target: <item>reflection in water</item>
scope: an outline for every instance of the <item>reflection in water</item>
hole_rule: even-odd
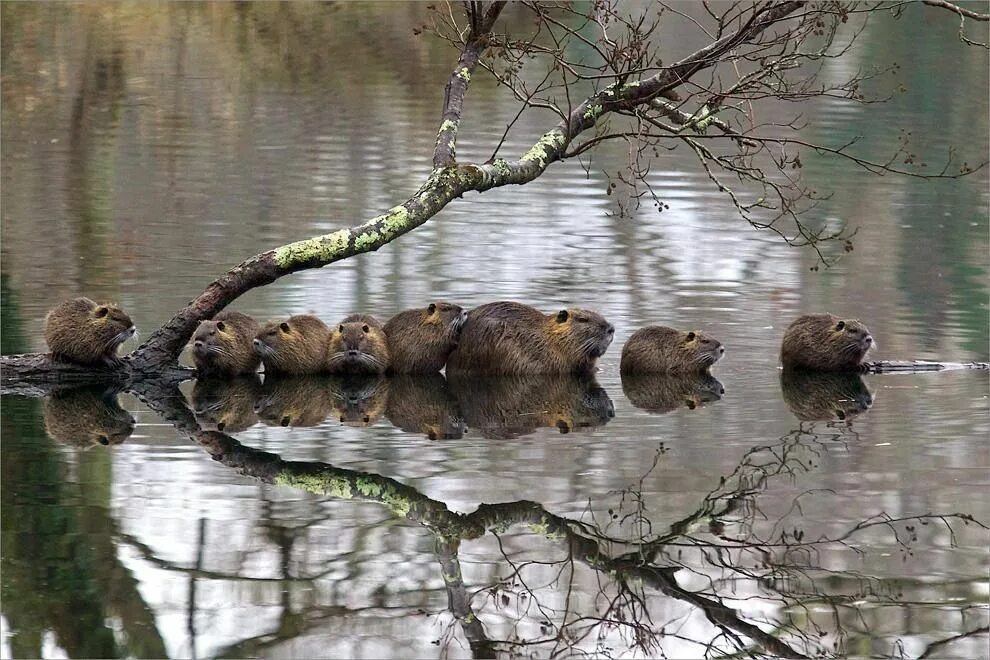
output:
[[[98,386],[65,390],[45,396],[43,403],[43,413],[45,429],[49,437],[61,443],[80,448],[86,448],[96,445],[115,445],[124,442],[134,431],[135,419],[119,406],[116,390]]]
[[[871,393],[860,376],[854,373],[824,372],[814,372],[786,369],[781,372],[780,381],[783,398],[794,415],[803,421],[840,421],[849,420],[870,409],[874,400]]]
[[[390,422],[396,427],[407,432],[425,435],[429,440],[462,438],[465,430],[465,424],[458,407],[457,401],[450,389],[444,376],[438,373],[431,374],[394,376],[390,378],[390,394],[386,414]]]
[[[369,426],[374,424],[384,415],[390,396],[390,381],[381,375],[367,375],[355,374],[351,375],[332,377],[328,379],[336,415],[341,423],[351,426]]]
[[[334,409],[336,403],[333,382],[327,376],[278,376],[268,375],[265,379],[260,395],[255,403],[254,410],[262,422],[271,426],[294,427],[307,427],[319,425]]]
[[[704,404],[721,400],[725,390],[721,382],[708,373],[675,375],[660,373],[646,374],[622,373],[622,391],[634,406],[652,413],[663,414],[684,406],[692,410]]]
[[[467,426],[478,430],[486,438],[506,439],[526,435],[541,427],[557,427],[562,434],[581,428],[603,426],[614,416],[614,406],[608,395],[593,377],[547,374],[536,376],[499,377],[482,377],[471,375],[450,375],[450,385],[455,395]]]
[[[249,375],[234,378],[218,379],[211,378],[197,379],[191,394],[192,407],[198,423],[205,429],[233,433],[247,429],[258,421],[255,405],[261,395],[262,387],[260,378],[256,375]]]

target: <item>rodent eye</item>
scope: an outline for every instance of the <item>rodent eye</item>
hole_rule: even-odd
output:
[[[284,322],[282,322],[279,326],[282,332],[287,333],[290,331],[290,327],[288,323]]]
[[[216,325],[216,329],[222,332],[225,331],[225,325],[222,321],[218,321]]]
[[[344,332],[344,328],[343,324],[340,324],[338,327],[338,331],[341,333],[343,333]]]
[[[100,435],[99,437],[98,435],[98,442],[102,445],[109,445],[109,440],[108,436],[104,435]]]
[[[838,331],[842,331],[845,327],[845,322],[840,320],[836,325],[835,328]]]
[[[365,333],[369,333],[370,331],[370,329],[368,325],[366,324],[362,326],[362,331]]]
[[[689,341],[693,341],[696,337],[696,336],[695,332],[691,331],[687,333],[686,337],[686,341],[691,342]]]
[[[94,315],[98,318],[103,318],[107,316],[109,312],[109,310],[106,306],[102,306],[97,308]]]
[[[429,314],[433,314],[436,310],[436,304],[432,303],[431,302],[427,309],[428,313]]]
[[[556,321],[559,323],[563,323],[567,321],[569,317],[569,312],[565,309],[559,311],[556,317]]]

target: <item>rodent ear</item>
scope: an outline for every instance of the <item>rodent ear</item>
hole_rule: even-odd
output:
[[[845,321],[839,320],[835,327],[836,330],[840,330],[844,329],[845,325]]]
[[[362,331],[365,333],[369,333],[370,331],[370,329],[368,325],[366,324],[362,326]]]
[[[691,342],[689,341],[693,341],[696,337],[696,333],[693,331],[689,331],[686,336],[686,341]]]
[[[559,323],[563,323],[567,321],[569,317],[569,312],[565,309],[561,309],[558,313],[555,320]]]
[[[222,321],[218,321],[216,325],[217,330],[221,331],[225,331],[225,325]]]
[[[95,316],[98,318],[103,318],[107,316],[109,312],[109,308],[106,306],[99,306],[95,311]]]
[[[429,314],[433,314],[436,310],[436,304],[434,303],[430,303],[427,309],[428,313]]]
[[[562,420],[558,420],[555,425],[561,434],[565,434],[570,432],[570,427],[566,421]]]
[[[338,327],[338,331],[341,333],[343,333],[344,332],[344,328],[343,324],[340,324]]]
[[[285,322],[281,322],[279,326],[282,332],[287,333],[290,331],[289,323]]]

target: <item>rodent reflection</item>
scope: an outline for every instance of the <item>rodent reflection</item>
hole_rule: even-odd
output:
[[[248,428],[259,420],[254,406],[262,392],[262,383],[256,374],[234,378],[220,379],[215,378],[197,379],[191,394],[192,407],[197,421],[204,430],[213,430],[229,433],[234,433]]]
[[[622,385],[624,394],[635,407],[655,414],[665,414],[683,406],[692,410],[705,404],[720,401],[725,391],[721,382],[708,373],[667,374],[663,373],[622,373]]]
[[[135,420],[129,413],[120,407],[115,390],[98,386],[77,388],[48,395],[43,399],[43,418],[47,434],[55,441],[78,448],[88,448],[95,445],[115,445],[123,442],[134,432]]]
[[[254,411],[262,422],[271,426],[294,427],[309,427],[318,425],[332,413],[335,407],[335,399],[333,385],[329,377],[312,375],[284,376],[267,375],[265,379],[261,392],[254,405]]]
[[[385,413],[390,397],[390,381],[383,376],[367,374],[329,377],[325,380],[332,400],[335,415],[341,423],[351,426],[369,426],[375,424]]]
[[[820,372],[784,369],[781,373],[780,380],[783,398],[793,414],[802,421],[826,420],[849,420],[867,411],[873,406],[874,397],[858,374],[849,372]]]
[[[416,375],[397,375],[390,378],[390,394],[386,411],[386,416],[395,427],[410,433],[422,434],[431,440],[460,438],[464,435],[465,424],[456,399],[448,386],[446,379],[440,373],[425,373]]]

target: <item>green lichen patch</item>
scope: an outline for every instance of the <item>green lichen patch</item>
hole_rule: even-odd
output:
[[[466,82],[470,82],[471,76],[470,70],[467,67],[463,67],[457,72],[456,76]]]
[[[344,253],[348,247],[349,231],[345,229],[328,234],[315,237],[276,248],[274,252],[274,262],[278,268],[285,269],[296,265],[317,262],[328,262]]]
[[[544,134],[534,146],[522,156],[521,161],[525,162],[534,161],[538,163],[541,169],[546,167],[551,151],[556,151],[564,144],[564,136],[561,131],[556,128]]]
[[[457,121],[447,119],[443,121],[440,128],[439,133],[443,133],[449,131],[457,132],[459,125]]]
[[[587,108],[583,115],[584,119],[589,120],[593,122],[597,120],[599,116],[601,116],[604,107],[600,104],[593,104]]]
[[[369,250],[379,243],[381,236],[378,231],[367,231],[357,235],[355,239],[355,248],[360,251],[364,251]]]
[[[509,177],[511,174],[511,170],[508,163],[504,158],[498,158],[493,161],[492,165],[495,170],[500,176],[505,177]]]
[[[385,214],[380,217],[386,235],[390,237],[395,235],[408,228],[411,217],[409,211],[405,206],[400,205],[392,208]]]
[[[305,474],[301,475],[286,471],[280,471],[275,478],[275,484],[296,488],[320,495],[328,495],[332,497],[344,499],[352,499],[351,485],[347,479],[335,475],[319,474]]]

